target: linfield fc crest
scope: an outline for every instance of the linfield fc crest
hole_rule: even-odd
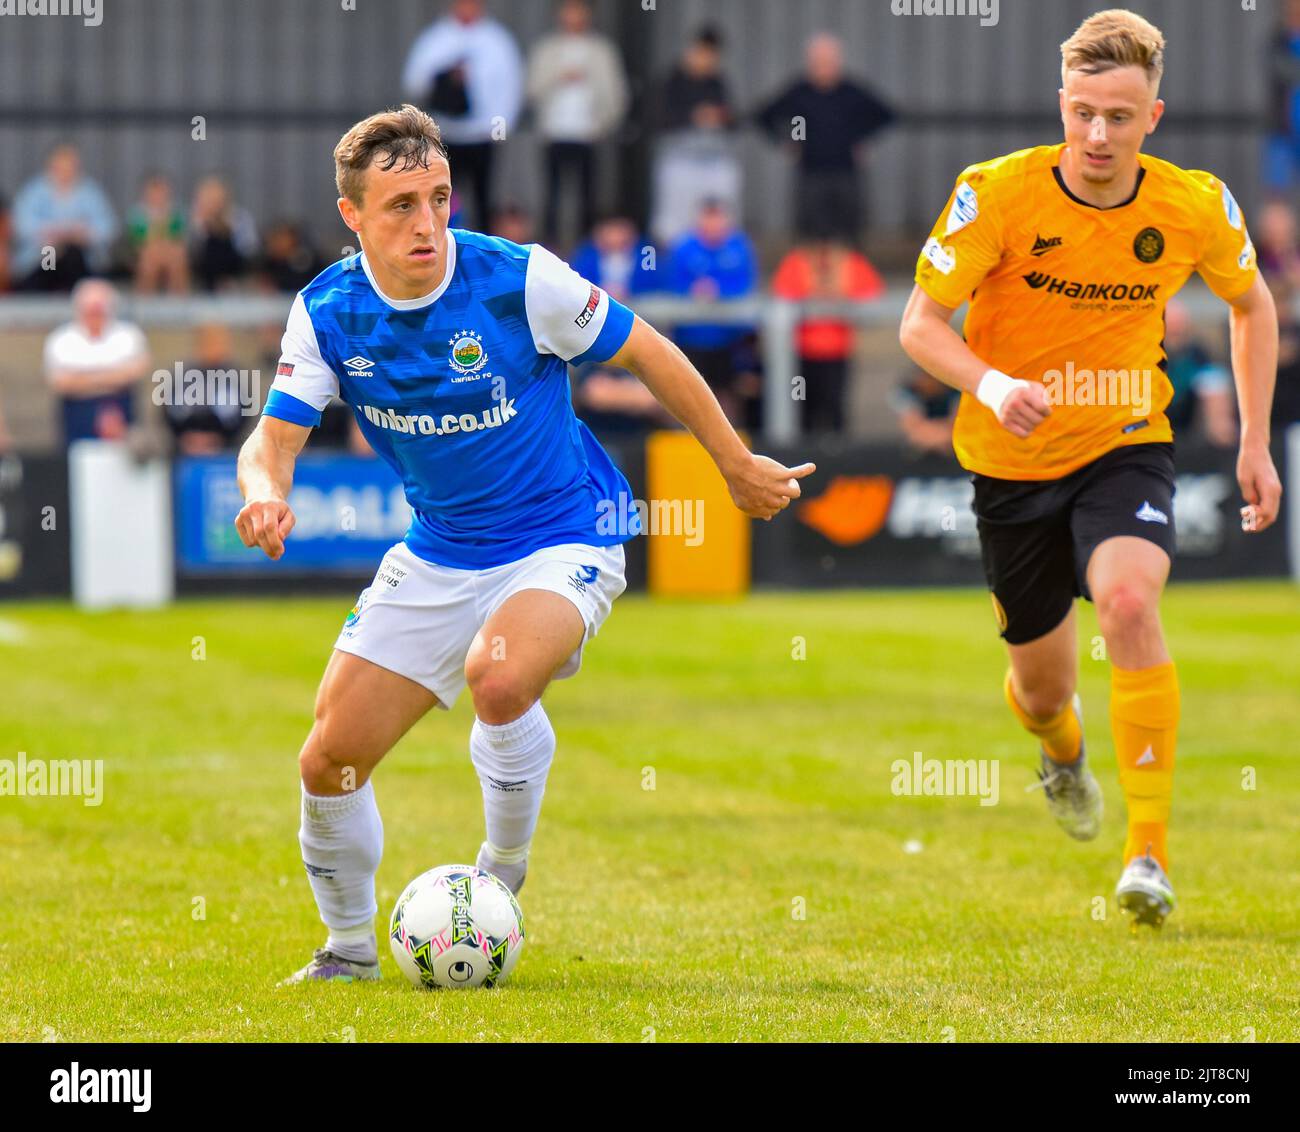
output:
[[[488,360],[486,352],[482,344],[482,335],[469,330],[463,330],[454,335],[449,340],[448,364],[460,374],[473,374],[481,370]]]

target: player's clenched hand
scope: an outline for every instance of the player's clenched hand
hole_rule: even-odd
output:
[[[1009,391],[1003,400],[998,412],[998,419],[1003,426],[1018,437],[1025,438],[1051,413],[1044,388],[1040,383],[1025,383]]]
[[[278,560],[284,552],[284,540],[293,528],[296,520],[287,502],[282,499],[253,500],[246,503],[236,517],[235,526],[245,546],[259,547],[273,560]]]
[[[1241,509],[1243,531],[1250,532],[1263,531],[1275,521],[1279,510],[1282,486],[1271,456],[1266,447],[1243,447],[1239,455],[1237,473],[1240,488],[1247,505]]]
[[[790,468],[766,456],[752,454],[738,469],[726,473],[728,488],[737,507],[745,514],[755,518],[770,519],[802,494],[798,480],[817,470],[814,463],[805,463],[795,468]]]

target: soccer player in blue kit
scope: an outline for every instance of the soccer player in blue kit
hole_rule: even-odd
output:
[[[625,585],[623,542],[640,532],[628,482],[572,411],[566,365],[599,360],[633,371],[709,451],[741,512],[768,520],[801,494],[798,480],[816,470],[810,462],[791,469],[746,449],[702,378],[675,345],[545,249],[448,227],[452,175],[437,125],[426,113],[408,105],[365,118],[346,133],[334,150],[340,214],[361,243],[361,253],[331,265],[296,296],[288,319],[279,366],[261,419],[239,455],[238,476],[245,503],[235,521],[243,542],[278,560],[295,521],[288,503],[296,457],[333,396],[349,403],[370,446],[399,474],[414,515],[404,539],[389,550],[340,632],[317,694],[314,723],[298,756],[302,785],[299,839],[306,871],[329,938],[288,981],[378,979],[375,878],[384,834],[370,778],[377,763],[430,707],[449,709],[467,684],[476,710],[468,748],[483,791],[486,831],[476,864],[519,890],[557,741],[540,699],[549,681],[576,673],[585,641],[595,635]]]

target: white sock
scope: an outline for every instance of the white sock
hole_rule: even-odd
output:
[[[383,829],[370,780],[359,789],[341,796],[314,796],[303,786],[299,839],[303,858],[321,918],[331,931],[326,946],[338,956],[361,962],[375,962],[377,953],[373,922],[377,911],[374,878],[382,855]]]
[[[482,786],[487,837],[479,854],[479,863],[515,890],[525,875],[529,846],[538,820],[547,777],[556,747],[554,732],[539,699],[519,718],[501,725],[486,724],[476,719],[470,734],[470,754]]]

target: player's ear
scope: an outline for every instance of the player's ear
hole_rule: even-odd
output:
[[[1165,105],[1162,99],[1157,98],[1153,104],[1151,117],[1146,132],[1148,135],[1154,132],[1164,112]]]
[[[346,197],[338,197],[337,206],[342,219],[347,227],[354,232],[359,232],[359,218],[356,204]]]

